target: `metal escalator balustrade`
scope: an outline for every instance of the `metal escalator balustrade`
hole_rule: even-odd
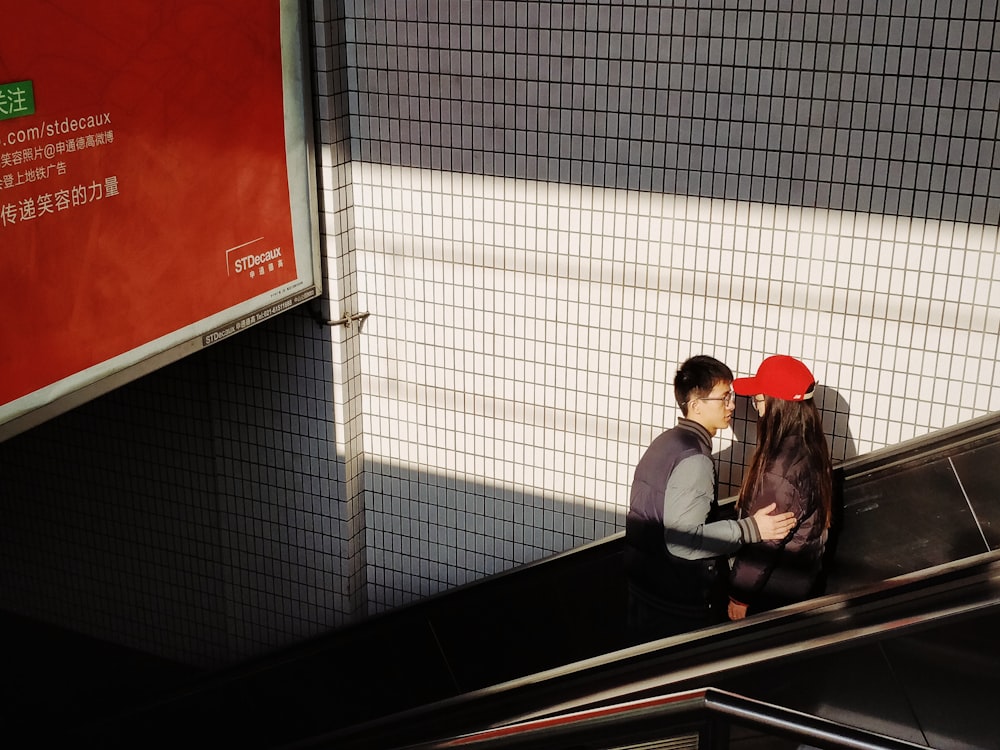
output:
[[[622,750],[717,750],[733,747],[802,747],[804,742],[819,748],[865,750],[927,750],[928,746],[909,742],[714,688],[707,688],[626,702],[524,722],[508,724],[454,737],[409,746],[407,750],[491,750],[505,748],[520,750],[581,750],[585,748],[611,748]]]

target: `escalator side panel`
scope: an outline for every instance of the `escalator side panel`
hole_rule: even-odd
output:
[[[1000,549],[1000,441],[980,446],[952,458],[956,470],[981,527],[983,536],[990,549]]]
[[[888,640],[884,647],[900,685],[900,691],[906,694],[925,731],[929,746],[943,750],[956,750],[970,747],[1000,750],[1000,718],[997,701],[1000,691],[1000,656],[996,644],[996,634],[1000,628],[1000,614],[989,617],[966,618],[936,629]]]
[[[462,599],[446,600],[431,614],[430,621],[451,669],[463,690],[470,691],[613,651],[625,645],[626,589],[620,544],[608,545],[606,553],[589,556],[573,566],[538,567],[532,577],[509,576],[489,588],[473,589]]]
[[[715,687],[799,711],[893,737],[921,744],[926,744],[917,719],[900,692],[889,665],[881,654],[877,644],[868,644],[755,667],[743,674],[721,680]]]
[[[855,478],[846,485],[844,491],[843,527],[840,531],[836,557],[826,593],[837,593],[973,555],[986,551],[976,524],[957,478],[947,458],[940,458],[923,464],[912,464],[896,471]]]

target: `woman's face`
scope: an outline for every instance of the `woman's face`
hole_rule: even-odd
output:
[[[766,408],[766,400],[764,394],[758,394],[753,397],[754,406],[756,407],[759,416],[762,417],[764,416]]]

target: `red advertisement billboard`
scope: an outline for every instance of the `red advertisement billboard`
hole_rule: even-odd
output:
[[[38,422],[64,398],[69,405],[114,385],[98,385],[113,375],[123,382],[130,367],[168,361],[319,293],[318,253],[301,44],[301,7],[298,2],[217,0],[210,3],[151,0],[50,0],[30,3],[0,0],[7,33],[0,55],[0,438]]]

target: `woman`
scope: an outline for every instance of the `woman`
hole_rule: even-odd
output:
[[[751,515],[763,506],[777,502],[776,512],[793,511],[796,517],[796,526],[783,540],[746,545],[733,559],[730,587],[729,617],[734,620],[808,598],[812,594],[820,572],[832,513],[833,492],[831,459],[819,411],[814,402],[815,379],[804,363],[790,356],[778,355],[764,359],[754,377],[734,379],[732,386],[736,394],[752,396],[758,412],[757,446],[742,485],[737,504],[741,517]]]

